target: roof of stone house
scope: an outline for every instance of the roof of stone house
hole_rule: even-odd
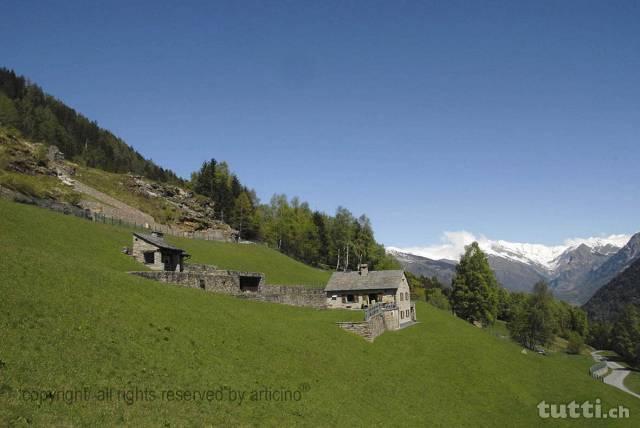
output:
[[[169,244],[163,239],[149,234],[139,233],[134,232],[133,235],[151,244],[163,249],[185,253],[184,250],[173,246]]]
[[[370,271],[367,273],[361,273],[357,271],[349,272],[334,272],[331,277],[324,290],[327,291],[348,291],[365,290],[396,289],[400,287],[405,272],[401,270],[386,270],[384,271]]]

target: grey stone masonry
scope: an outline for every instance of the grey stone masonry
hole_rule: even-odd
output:
[[[218,271],[204,273],[198,272],[157,271],[131,272],[131,274],[145,278],[155,280],[160,282],[169,283],[191,288],[196,288],[208,291],[234,295],[241,295],[245,293],[241,288],[241,279],[246,277],[255,278],[258,282],[258,291],[262,285],[264,275],[260,273],[230,271],[226,270],[216,270]]]
[[[297,286],[265,285],[264,274],[252,272],[242,272],[226,270],[218,270],[197,268],[194,272],[188,265],[185,272],[164,271],[130,272],[131,274],[145,278],[165,283],[169,283],[191,288],[197,288],[206,291],[227,294],[249,299],[298,306],[318,308],[325,308],[326,297],[323,290]]]
[[[354,322],[338,322],[337,325],[344,330],[350,331],[360,336],[364,337],[367,341],[372,342],[379,336],[386,331],[384,317],[382,313],[372,317],[368,321]]]
[[[322,289],[312,288],[301,286],[264,285],[261,289],[258,295],[252,297],[259,300],[296,306],[311,307],[321,309],[326,307],[326,295]]]

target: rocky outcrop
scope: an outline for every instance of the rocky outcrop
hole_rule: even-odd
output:
[[[211,200],[186,189],[170,184],[153,182],[140,176],[123,174],[119,185],[124,186],[126,191],[146,199],[159,199],[159,206],[163,206],[177,214],[171,216],[171,220],[154,218],[155,212],[143,211],[145,204],[138,206],[133,202],[120,200],[108,189],[97,188],[80,181],[76,173],[77,165],[65,160],[64,155],[57,147],[31,143],[10,135],[1,134],[0,139],[1,149],[0,168],[10,172],[32,176],[40,176],[57,177],[61,188],[66,192],[48,192],[45,196],[54,202],[67,203],[72,199],[72,204],[79,209],[88,210],[90,216],[102,219],[120,221],[149,228],[162,230],[169,234],[212,240],[233,241],[237,240],[238,232],[222,221],[215,219],[217,213]],[[74,198],[61,199],[57,194],[73,193]],[[22,194],[22,199],[27,198],[26,193],[14,188],[12,190]],[[43,202],[39,199],[38,204],[42,206]]]
[[[198,195],[193,192],[171,184],[152,182],[140,176],[128,175],[125,184],[130,191],[147,198],[161,198],[166,202],[176,207],[180,213],[179,223],[184,230],[191,231],[197,231],[205,233],[210,233],[219,232],[228,238],[225,240],[234,240],[238,232],[220,220],[214,220],[216,213],[213,202],[208,198]]]

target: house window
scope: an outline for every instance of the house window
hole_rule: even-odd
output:
[[[400,301],[403,301],[404,299],[404,294],[402,293],[400,293]]]
[[[145,252],[144,255],[144,263],[147,264],[153,264],[155,261],[155,253],[153,252]]]
[[[406,315],[405,315],[408,319],[409,315],[409,310],[406,310]]]
[[[400,313],[401,319],[404,319],[404,311],[401,311]]]
[[[347,302],[351,303],[355,302],[355,298],[354,295],[350,294],[351,295],[347,295]]]
[[[408,302],[409,298],[409,292],[406,292],[405,294],[405,298]]]
[[[337,300],[337,296],[336,295],[332,295],[331,299],[332,301],[336,301]]]

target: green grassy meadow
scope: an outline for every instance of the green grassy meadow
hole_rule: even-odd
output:
[[[126,274],[141,267],[118,250],[131,242],[128,231],[0,200],[0,426],[96,426],[120,424],[139,426],[201,426],[205,425],[260,426],[320,425],[325,426],[561,426],[637,426],[640,413],[640,401],[589,377],[590,358],[557,353],[545,357],[532,353],[522,354],[520,346],[468,324],[419,301],[416,313],[421,324],[395,332],[387,332],[371,344],[334,326],[336,321],[362,318],[361,312],[315,310],[251,301],[163,284]],[[194,261],[250,270],[273,269],[274,282],[303,282],[279,255],[267,262],[267,249],[256,246],[227,246],[210,242],[178,241],[194,255]],[[552,403],[594,401],[599,397],[604,408],[620,405],[630,408],[630,420],[555,420],[538,418],[536,404],[543,400]],[[177,399],[175,394],[187,391],[212,391],[211,399]],[[66,402],[53,392],[83,389],[89,393]],[[276,390],[299,394],[286,401],[272,399],[267,392]],[[232,400],[229,390],[245,392],[245,401]],[[243,266],[235,265],[234,254],[243,256]],[[49,398],[36,399],[41,391],[50,391]],[[276,270],[290,271],[278,278]],[[98,393],[110,389],[112,397]]]
[[[220,268],[247,271],[265,272],[267,284],[288,285],[300,285],[314,287],[324,287],[330,276],[330,272],[308,266],[266,246],[258,244],[235,244],[222,242],[187,239],[167,236],[166,240],[184,249],[191,255],[189,262],[196,263],[213,264]]]
[[[632,391],[638,394],[640,394],[640,372],[636,371],[632,371],[624,380],[624,385]]]

